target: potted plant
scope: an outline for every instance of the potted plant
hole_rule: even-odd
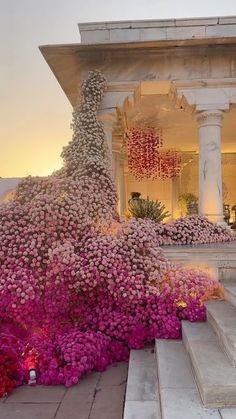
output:
[[[198,213],[198,199],[194,194],[190,193],[184,193],[180,195],[178,199],[178,204],[180,209],[181,215],[182,216],[190,215]]]
[[[169,217],[170,215],[163,204],[159,201],[150,200],[148,196],[147,199],[140,198],[138,197],[138,198],[129,200],[129,205],[128,210],[126,215],[128,219],[132,217],[136,218],[149,219],[154,221],[158,223],[162,222],[165,218]]]

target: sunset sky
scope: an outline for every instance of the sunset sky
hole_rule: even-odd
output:
[[[61,149],[71,138],[70,122],[71,118],[71,106],[40,52],[37,46],[45,44],[70,43],[80,42],[80,38],[77,23],[89,21],[124,20],[151,19],[191,17],[236,15],[236,0],[201,0],[195,1],[175,0],[26,0],[0,0],[0,27],[1,43],[0,92],[0,177],[19,177],[27,175],[45,175],[60,167],[61,163],[60,156]]]

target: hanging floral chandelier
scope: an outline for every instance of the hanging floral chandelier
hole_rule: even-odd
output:
[[[146,179],[154,180],[158,178],[164,180],[169,179],[173,179],[179,175],[183,167],[183,164],[180,152],[172,149],[162,149],[163,145],[163,137],[161,128],[155,129],[149,126],[144,128],[137,127],[130,129],[127,133],[127,143],[128,167],[131,174],[139,181]]]
[[[161,180],[172,179],[173,179],[180,175],[181,172],[183,167],[183,164],[180,152],[177,152],[179,151],[172,149],[163,150],[164,150],[159,151],[158,156],[158,176]]]
[[[150,127],[146,127],[144,128],[134,128],[130,129],[127,133],[127,143],[128,165],[129,170],[137,180],[150,179],[156,179],[158,171],[159,163],[159,155],[158,150],[163,144],[162,132],[159,128],[158,130]]]

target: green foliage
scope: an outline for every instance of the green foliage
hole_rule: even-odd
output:
[[[196,203],[198,199],[194,194],[190,193],[182,193],[178,198],[178,204],[181,214],[181,216],[186,216],[188,212],[188,208],[189,204],[194,203]]]
[[[140,198],[142,199],[134,199],[129,201],[129,206],[128,210],[127,217],[132,217],[138,219],[138,218],[145,219],[149,219],[154,221],[158,223],[162,222],[165,218],[169,217],[171,215],[165,209],[165,205],[161,204],[161,202],[157,200],[156,201],[148,199],[144,199]]]

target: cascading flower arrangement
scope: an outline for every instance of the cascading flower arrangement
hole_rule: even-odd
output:
[[[64,164],[62,169],[45,178],[28,178],[21,182],[12,201],[0,207],[0,397],[18,385],[29,382],[29,372],[33,369],[38,384],[63,384],[69,386],[78,382],[83,375],[93,370],[103,371],[110,363],[128,359],[129,348],[139,348],[156,337],[179,338],[181,334],[180,320],[184,318],[198,320],[203,320],[205,316],[203,301],[212,296],[218,288],[218,283],[204,273],[171,266],[159,246],[166,232],[161,235],[157,224],[149,220],[132,219],[126,222],[119,220],[116,210],[117,198],[115,187],[110,175],[108,154],[103,127],[97,118],[97,111],[106,86],[105,79],[99,71],[89,72],[88,78],[82,83],[80,100],[73,113],[73,139],[62,153]],[[178,234],[182,227],[174,226]],[[225,238],[222,230],[219,238]]]
[[[134,176],[137,180],[148,179],[155,179],[157,176],[159,160],[158,149],[163,145],[162,130],[154,130],[154,128],[146,126],[148,127],[134,127],[127,132],[127,143],[128,165],[129,170]]]

